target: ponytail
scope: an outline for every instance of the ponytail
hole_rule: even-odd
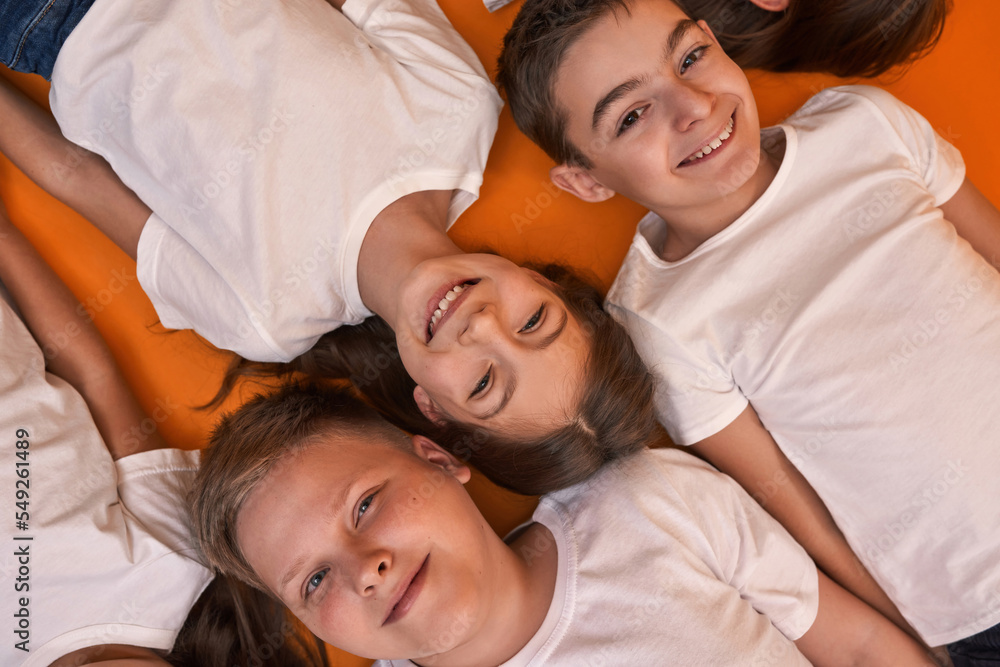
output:
[[[169,663],[178,667],[259,667],[270,665],[277,667],[330,667],[325,645],[292,616],[283,605],[265,593],[225,576],[217,575],[202,594],[190,612],[178,636],[173,649],[166,658]]]

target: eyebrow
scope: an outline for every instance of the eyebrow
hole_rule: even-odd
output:
[[[495,407],[480,416],[479,419],[485,421],[494,417],[504,409],[512,398],[515,392],[517,384],[517,375],[513,373],[510,380],[507,384],[503,395]],[[568,322],[568,312],[564,307],[561,319],[556,328],[549,334],[544,337],[536,346],[536,350],[544,350],[555,342],[563,332]]]
[[[645,81],[646,77],[635,77],[618,85],[599,100],[595,106],[592,118],[592,130],[596,130],[599,125],[604,119],[611,106],[626,94],[636,89]],[[684,19],[677,24],[671,32],[666,41],[662,58],[664,62],[669,62],[672,58],[674,52],[688,32],[693,28],[698,27],[696,21],[689,19]]]
[[[304,567],[308,558],[308,554],[303,554],[292,563],[281,579],[278,586],[278,594],[286,588],[290,581],[297,577],[302,568]],[[353,488],[354,484],[346,484],[339,495],[333,500],[329,506],[331,508],[330,517],[337,513],[338,509],[344,507]],[[295,599],[299,599],[298,593]]]

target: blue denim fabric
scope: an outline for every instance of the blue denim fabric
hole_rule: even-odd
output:
[[[1000,624],[974,635],[948,645],[948,650],[955,667],[1000,667]]]
[[[0,0],[0,62],[14,70],[38,74],[50,80],[56,58],[65,40],[90,8],[95,0]]]

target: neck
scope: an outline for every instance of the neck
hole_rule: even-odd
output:
[[[395,321],[396,297],[404,280],[419,263],[432,258],[458,254],[462,252],[446,235],[447,213],[451,198],[451,191],[422,191],[402,197],[384,209],[373,221],[363,241],[358,260],[358,281],[362,300],[367,307],[391,324]]]
[[[418,663],[424,667],[490,667],[504,663],[511,658],[529,642],[541,626],[552,602],[556,581],[558,557],[555,539],[547,528],[537,523],[531,525],[508,546],[501,543],[503,551],[495,569],[486,570],[494,585],[489,617],[480,622],[472,640],[445,653],[422,659]]]
[[[659,254],[665,261],[677,261],[685,257],[706,241],[726,228],[742,216],[764,193],[776,175],[783,156],[784,142],[771,153],[761,148],[757,169],[748,181],[737,189],[720,197],[710,205],[678,210],[670,209],[651,209],[667,222],[667,233]]]

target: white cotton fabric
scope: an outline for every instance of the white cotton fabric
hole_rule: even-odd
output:
[[[817,569],[799,545],[733,481],[696,458],[674,449],[646,450],[618,464],[611,464],[585,483],[543,497],[532,518],[552,532],[559,558],[554,598],[541,628],[523,649],[501,667],[537,666],[678,665],[683,667],[756,664],[810,665],[793,643],[813,625],[818,609]],[[530,550],[551,548],[551,541],[522,546],[522,555],[530,559]],[[413,666],[413,662],[396,660],[375,663],[384,667]]]
[[[659,259],[666,224],[652,213],[643,219],[607,301],[611,312],[623,322],[658,379],[657,409],[671,437],[681,445],[693,444],[721,430],[751,404],[784,453],[819,493],[858,556],[929,645],[942,645],[1000,623],[1000,512],[996,511],[1000,455],[996,414],[1000,396],[1000,276],[959,236],[938,207],[953,196],[965,179],[962,158],[921,116],[879,88],[852,86],[820,92],[783,124],[763,131],[764,144],[785,137],[785,157],[771,186],[743,216],[678,262]]]
[[[0,495],[10,508],[4,523],[5,542],[0,562],[5,595],[0,596],[0,613],[8,627],[0,654],[0,664],[42,667],[71,652],[88,646],[115,643],[170,650],[189,610],[213,576],[197,560],[185,498],[198,466],[198,453],[169,449],[140,453],[113,461],[81,396],[67,383],[44,371],[44,357],[33,338],[5,301],[0,301],[0,446],[5,464],[0,479]],[[27,531],[16,528],[14,503],[18,480],[16,462],[28,462]],[[18,625],[21,598],[27,598],[29,619],[27,653],[14,647],[21,639],[10,631]],[[17,429],[29,432],[27,457],[17,457]],[[25,545],[28,549],[26,564],[16,552]]]
[[[357,261],[362,241],[375,215],[399,197],[422,190],[456,190],[449,212],[449,224],[477,198],[501,103],[477,58],[432,0],[348,0],[340,13],[321,0],[131,0],[98,0],[63,45],[52,76],[51,107],[64,133],[72,141],[105,157],[120,177],[153,211],[138,242],[138,276],[165,327],[193,329],[217,346],[263,362],[289,360],[308,350],[323,333],[371,315],[361,300],[357,280]]]

